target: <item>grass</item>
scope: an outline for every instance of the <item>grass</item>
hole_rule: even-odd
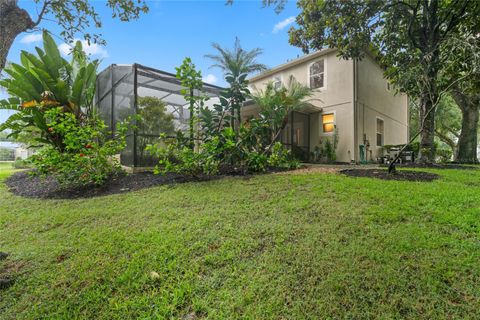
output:
[[[12,163],[14,162],[4,162],[0,161],[0,171],[7,170],[11,170],[12,168]]]
[[[14,286],[0,292],[0,318],[5,319],[150,319],[179,318],[244,319],[364,318],[461,319],[478,317],[480,302],[480,171],[428,170],[442,175],[440,180],[430,183],[386,181],[347,177],[332,173],[267,175],[250,178],[228,178],[217,181],[154,188],[126,194],[85,200],[55,201],[24,199],[11,195],[0,185],[0,250],[11,254],[8,260],[0,262],[0,271],[16,277]],[[156,280],[149,277],[152,270],[160,275]],[[0,170],[0,179],[4,179],[9,173]]]

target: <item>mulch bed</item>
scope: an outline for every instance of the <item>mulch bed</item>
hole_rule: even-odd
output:
[[[56,199],[66,199],[87,198],[128,192],[150,187],[162,185],[168,185],[196,181],[205,181],[220,178],[217,176],[187,176],[176,174],[157,175],[148,172],[131,174],[124,174],[113,176],[102,186],[91,186],[82,188],[68,189],[62,189],[53,177],[49,177],[45,179],[29,175],[28,172],[18,172],[9,177],[5,182],[13,194],[31,198]]]
[[[405,170],[397,171],[391,174],[387,170],[381,169],[347,169],[345,170],[341,170],[340,173],[353,177],[367,177],[388,180],[413,181],[418,181],[429,182],[437,179],[440,177],[436,174],[418,171],[409,171]]]

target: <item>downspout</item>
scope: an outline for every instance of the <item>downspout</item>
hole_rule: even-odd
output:
[[[408,95],[407,95],[406,99],[407,103],[406,107],[407,109],[407,128],[407,142],[410,141],[410,99]]]
[[[358,134],[358,119],[357,114],[358,116],[357,103],[357,60],[355,57],[353,60],[353,95],[352,99],[353,103],[353,107],[354,127],[354,153],[353,151],[354,158],[354,162],[357,163],[359,162],[359,155]]]

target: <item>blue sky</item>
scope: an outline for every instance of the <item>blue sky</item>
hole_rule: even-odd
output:
[[[215,69],[210,69],[211,62],[203,56],[212,52],[211,43],[216,41],[223,46],[232,47],[236,35],[241,41],[242,47],[249,49],[256,47],[264,48],[264,53],[258,60],[270,67],[283,63],[302,54],[299,49],[289,45],[287,32],[298,12],[295,1],[289,1],[284,11],[277,15],[272,8],[262,8],[261,0],[235,0],[233,6],[226,6],[224,0],[197,1],[169,0],[148,1],[150,12],[137,21],[125,23],[111,17],[111,13],[102,0],[93,2],[101,16],[103,24],[102,28],[97,30],[107,42],[105,47],[94,45],[86,49],[93,57],[102,59],[100,70],[113,63],[122,64],[138,63],[171,72],[180,65],[185,56],[189,56],[201,71],[205,79],[212,83],[219,85],[224,84],[221,72]],[[8,55],[9,61],[18,61],[20,50],[33,51],[35,46],[41,46],[39,32],[21,34],[16,40]],[[18,3],[35,17],[37,12],[33,1],[22,1]],[[45,22],[40,26],[49,30],[55,35],[59,35],[61,30],[52,22]],[[59,37],[56,39],[61,49],[68,48]],[[5,111],[0,111],[0,121],[4,120],[6,115]]]

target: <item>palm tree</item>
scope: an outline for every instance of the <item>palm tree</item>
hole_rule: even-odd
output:
[[[204,56],[215,62],[210,68],[220,68],[226,76],[228,74],[237,79],[243,74],[249,74],[266,70],[267,69],[266,65],[255,62],[259,55],[263,54],[263,49],[259,48],[255,48],[249,51],[244,50],[241,46],[240,41],[236,36],[233,50],[223,48],[217,43],[212,43],[212,47],[218,51],[218,54],[208,54]]]
[[[286,86],[283,85],[279,88],[275,88],[273,82],[269,82],[264,90],[258,90],[251,96],[256,105],[260,107],[260,117],[267,120],[270,128],[271,138],[270,144],[267,150],[269,149],[278,138],[281,132],[285,127],[288,121],[288,117],[291,112],[308,107],[316,107],[310,102],[314,99],[310,99],[315,91],[309,87],[301,84],[291,75]]]
[[[217,43],[212,43],[212,47],[218,51],[218,54],[208,54],[204,57],[211,59],[214,63],[210,68],[218,68],[222,70],[225,76],[226,81],[228,82],[232,91],[236,92],[241,96],[240,92],[242,87],[246,87],[247,85],[246,76],[252,73],[266,70],[268,68],[263,64],[257,63],[256,59],[264,51],[260,48],[255,48],[249,51],[244,50],[241,46],[240,41],[236,36],[233,50],[223,48]],[[244,101],[238,101],[234,97],[230,103],[231,121],[232,128],[235,128],[235,110],[237,114],[236,116],[238,123],[241,123],[241,103]]]

